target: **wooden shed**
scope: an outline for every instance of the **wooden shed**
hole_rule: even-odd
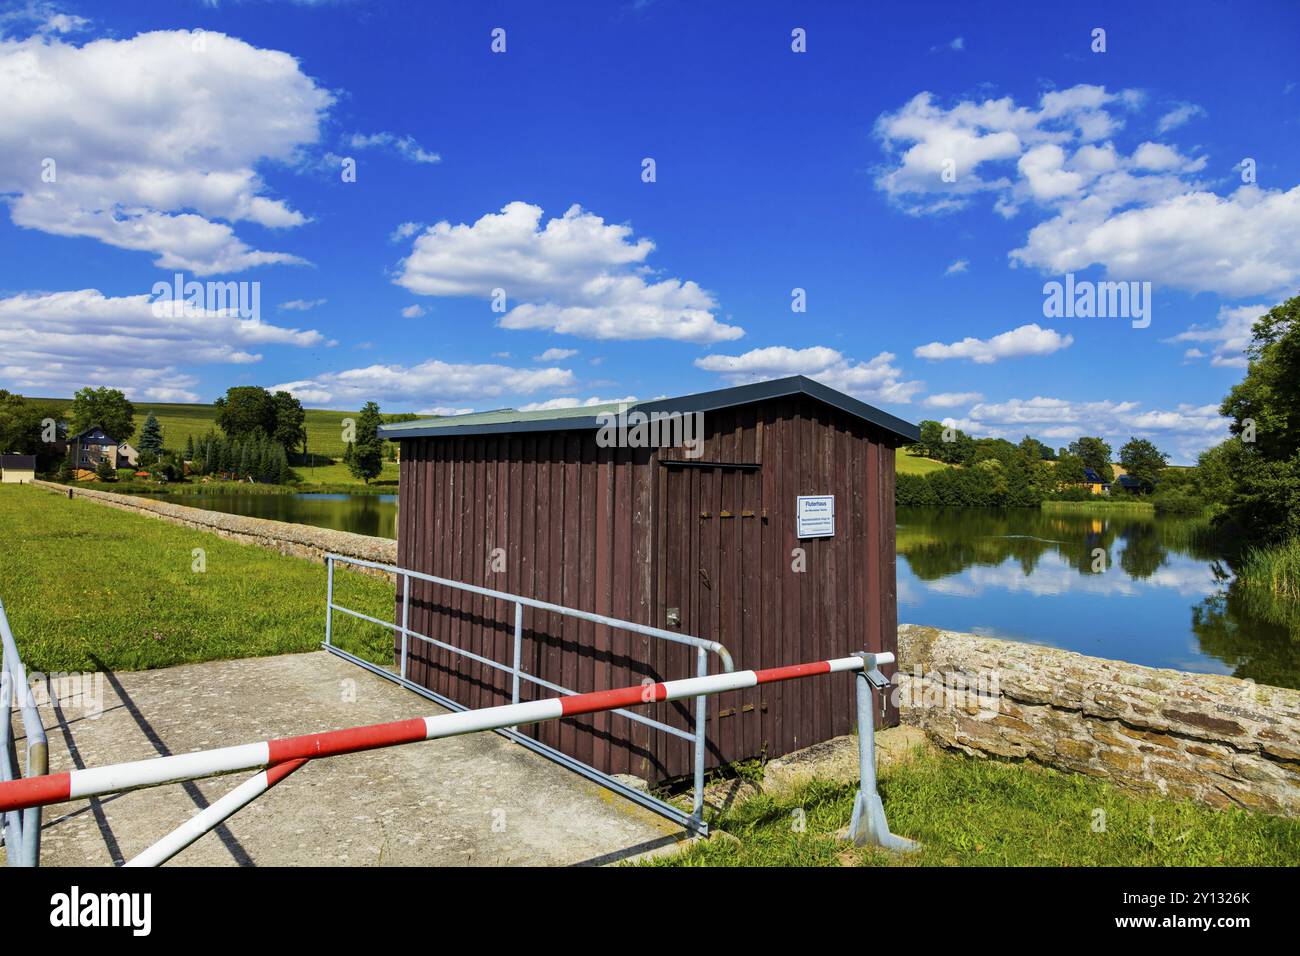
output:
[[[896,649],[895,449],[918,438],[917,427],[801,375],[688,396],[627,405],[530,412],[506,410],[386,425],[380,436],[400,443],[398,563],[408,569],[722,642],[745,669]],[[752,757],[781,755],[850,731],[854,715],[850,674],[726,693],[710,701],[706,759],[710,767]],[[694,649],[542,611],[524,610],[524,668],[534,674],[580,692],[694,675]],[[631,773],[656,783],[691,772],[690,743],[616,715],[605,713],[533,727],[539,740],[608,773]],[[511,661],[514,605],[422,582],[412,588],[408,626],[419,633],[504,663]],[[471,708],[510,702],[510,675],[413,640],[407,675],[419,684]],[[685,730],[691,726],[689,700],[645,707],[647,715]],[[635,428],[642,420],[669,422],[687,423],[656,435]],[[524,700],[550,693],[525,683]],[[897,723],[891,707],[882,725]]]

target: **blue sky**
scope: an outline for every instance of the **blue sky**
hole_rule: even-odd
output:
[[[288,385],[308,406],[438,412],[678,394],[787,374],[804,373],[909,419],[947,418],[978,435],[1037,435],[1057,446],[1082,433],[1149,436],[1183,462],[1226,433],[1213,408],[1242,373],[1250,319],[1300,288],[1300,79],[1294,66],[1300,7],[1292,3],[1044,4],[602,4],[289,2],[23,3],[0,8],[0,388],[65,397],[83,384],[116,385],[138,400],[209,401],[234,384]],[[1151,325],[1135,329],[1128,317],[1044,317],[1043,285],[1070,272],[1079,280],[1151,282]],[[160,318],[150,304],[152,286],[180,272],[187,280],[259,282],[260,321],[211,312]],[[805,289],[806,312],[792,311],[792,290]],[[794,29],[805,30],[806,52],[792,50]],[[505,30],[505,52],[491,50],[496,28]]]

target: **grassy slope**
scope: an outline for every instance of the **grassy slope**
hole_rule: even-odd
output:
[[[896,463],[896,473],[917,474],[923,475],[940,470],[948,466],[936,460],[915,455],[905,446],[899,448],[895,457]]]
[[[131,443],[135,444],[147,415],[152,411],[159,420],[167,447],[182,450],[188,437],[198,438],[210,431],[216,431],[215,409],[212,405],[135,403],[137,413],[135,419],[136,431]],[[307,409],[305,422],[308,435],[308,450],[315,454],[341,460],[345,450],[342,438],[343,419],[357,417],[359,412]],[[360,480],[352,477],[340,460],[335,464],[295,469],[305,483],[360,484]],[[397,464],[385,461],[383,473],[377,481],[397,481]],[[68,399],[33,399],[40,402],[62,407],[71,404]]]
[[[0,550],[0,595],[28,670],[49,671],[153,668],[189,662],[313,650],[323,638],[325,570],[317,564],[81,500],[69,500],[29,486],[0,485],[0,528],[4,528],[4,545]],[[393,613],[393,587],[380,580],[340,570],[335,584],[345,589],[342,603],[385,620]],[[342,645],[374,661],[391,663],[391,639],[376,626],[337,614],[334,622]],[[191,569],[195,547],[205,550],[207,570],[199,574]]]
[[[780,801],[762,795],[736,805],[719,824],[741,842],[714,840],[697,844],[681,855],[657,861],[657,865],[808,866],[877,865],[1205,866],[1294,866],[1300,863],[1300,822],[1241,811],[1218,811],[1184,802],[1136,798],[1094,779],[1040,768],[944,753],[924,756],[889,768],[882,774],[881,793],[892,831],[922,841],[922,851],[905,857],[853,847],[832,837],[850,818],[855,788],[815,783]],[[806,832],[798,832],[791,826],[796,811],[804,809]],[[1105,832],[1094,831],[1097,808],[1105,811]]]

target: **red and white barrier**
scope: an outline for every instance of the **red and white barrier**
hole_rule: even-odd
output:
[[[0,812],[20,809],[247,770],[286,765],[291,761],[308,760],[604,711],[723,692],[828,673],[857,671],[893,662],[893,654],[884,653],[862,657],[849,657],[754,671],[749,670],[642,685],[319,733],[22,779],[0,783]],[[250,782],[250,800],[275,782],[268,778],[263,787],[260,774]]]

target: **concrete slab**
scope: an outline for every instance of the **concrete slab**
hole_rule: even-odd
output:
[[[323,760],[303,768],[176,857],[170,865],[370,866],[377,865],[591,865],[618,862],[685,836],[664,819],[493,733],[481,733]],[[438,706],[323,651],[103,675],[101,715],[92,716],[95,695],[75,686],[61,690],[59,705],[43,704],[52,772],[437,713]],[[46,808],[42,865],[113,865],[135,855],[250,775],[241,774],[183,785],[172,785]]]

